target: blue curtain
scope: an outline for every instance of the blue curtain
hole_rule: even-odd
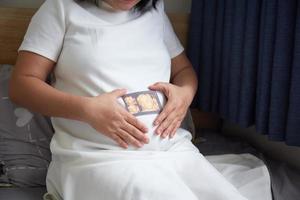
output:
[[[198,91],[192,104],[193,108],[199,108],[204,111],[217,113],[224,118],[243,127],[255,125],[257,132],[268,135],[271,140],[284,141],[289,145],[300,146],[300,1],[296,0],[193,0],[190,23],[189,39],[187,53],[198,75],[199,84]]]

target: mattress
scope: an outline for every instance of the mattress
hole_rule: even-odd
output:
[[[46,188],[44,187],[37,187],[35,188],[0,188],[0,199],[3,200],[41,200],[43,195],[46,191]]]
[[[203,132],[203,137],[202,141],[205,142],[196,143],[197,148],[198,147],[202,154],[207,156],[211,155],[234,154],[240,154],[249,153],[263,160],[268,169],[271,178],[272,194],[274,200],[295,200],[299,199],[300,195],[300,170],[288,165],[285,163],[278,160],[275,160],[260,152],[248,143],[237,137],[233,137],[225,136],[219,133],[210,131],[201,131],[201,135]]]

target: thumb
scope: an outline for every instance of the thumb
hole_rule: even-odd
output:
[[[127,91],[126,89],[116,89],[112,91],[111,94],[116,97],[119,97],[124,95],[128,92]]]
[[[167,88],[165,83],[159,82],[157,83],[156,83],[152,85],[151,84],[148,88],[153,90],[157,90],[163,92],[163,93],[167,93]]]

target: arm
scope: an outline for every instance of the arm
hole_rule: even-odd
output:
[[[196,75],[194,71],[190,62],[186,56],[184,52],[175,57],[171,61],[171,78],[170,83],[159,82],[149,86],[149,89],[159,90],[165,94],[168,100],[163,110],[155,120],[154,125],[158,125],[156,132],[159,135],[163,137],[169,136],[171,138],[174,136],[176,131],[180,126],[192,101],[197,90],[198,82]]]
[[[48,75],[55,66],[55,62],[37,54],[26,51],[20,51],[17,60],[16,64],[11,76],[9,84],[9,96],[12,102],[29,109],[34,112],[37,112],[47,116],[61,117],[83,121],[85,114],[84,105],[87,101],[89,97],[76,96],[62,92],[52,87],[45,82]]]
[[[185,93],[187,102],[190,105],[194,97],[197,90],[198,84],[198,82],[196,74],[189,60],[186,56],[184,52],[179,55],[175,57],[171,60],[171,78],[170,82],[174,84],[175,85],[182,87],[182,91]]]
[[[55,62],[38,54],[26,51],[20,51],[18,57],[18,58],[9,83],[9,98],[15,103],[34,111],[48,116],[59,117],[82,121],[89,124],[98,131],[106,135],[116,141],[121,146],[125,148],[130,144],[140,147],[145,143],[149,142],[148,137],[143,133],[147,132],[147,127],[117,103],[116,99],[120,96],[126,94],[126,91],[117,89],[111,92],[94,97],[86,97],[69,94],[58,90],[45,83],[47,77],[55,65]],[[103,113],[100,115],[97,113]]]
[[[118,89],[92,97],[87,97],[70,94],[58,90],[45,83],[46,78],[53,69],[58,59],[62,49],[67,26],[66,21],[66,17],[68,6],[66,8],[65,1],[57,0],[45,1],[32,18],[22,43],[18,50],[19,53],[16,65],[11,77],[9,85],[9,95],[11,100],[17,104],[44,115],[71,119],[85,122],[99,132],[109,137],[114,140],[121,146],[125,148],[130,144],[139,147],[144,143],[149,143],[147,136],[143,133],[147,132],[147,127],[117,102],[117,98],[127,93],[125,90]]]

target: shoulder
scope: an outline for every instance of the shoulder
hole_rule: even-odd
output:
[[[152,3],[154,2],[150,1],[149,1],[145,9],[145,10],[149,11],[150,10],[154,10],[161,13],[163,10],[164,12],[164,1],[162,0],[157,0],[155,6],[155,8],[154,8]]]
[[[44,26],[52,25],[51,26],[55,25],[56,26],[61,28],[59,29],[64,29],[66,26],[68,19],[69,13],[71,13],[72,9],[74,9],[77,3],[73,0],[45,0],[32,17],[31,19],[32,25],[33,23],[36,27],[38,25],[39,27]]]
[[[162,17],[162,15],[164,12],[164,1],[162,0],[157,0],[154,8],[152,2],[153,1],[149,1],[147,6],[145,10],[152,12],[157,14],[157,16]],[[146,12],[142,13],[145,14]]]
[[[157,3],[157,4],[159,7],[160,8],[163,10],[164,10],[164,0],[158,0]]]
[[[158,0],[156,4],[156,7],[159,12],[164,12],[164,8],[165,10],[164,5],[164,0]]]
[[[58,12],[63,12],[67,10],[68,10],[70,7],[75,6],[73,5],[77,3],[73,0],[45,0],[41,7],[39,8],[46,7],[44,8],[54,9]]]
[[[66,6],[71,4],[75,4],[77,2],[74,0],[45,0],[44,3],[46,3],[56,5]]]
[[[49,18],[58,20],[63,21],[65,21],[66,17],[77,5],[77,3],[73,0],[45,0],[33,17],[34,18],[40,18],[35,20],[39,20],[37,21],[45,20],[49,20]]]

